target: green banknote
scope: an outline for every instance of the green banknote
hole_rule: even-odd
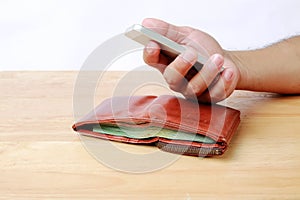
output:
[[[144,139],[154,137],[159,137],[174,140],[178,140],[193,141],[203,143],[207,143],[211,144],[216,142],[214,140],[208,137],[201,135],[197,134],[178,131],[163,128],[155,127],[137,128],[127,127],[123,127],[107,125],[94,125],[93,128],[93,132],[95,132],[117,136],[121,136],[131,138],[140,139]]]

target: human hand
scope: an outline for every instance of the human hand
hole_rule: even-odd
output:
[[[148,18],[143,21],[142,25],[153,30],[186,47],[186,51],[173,59],[163,54],[159,45],[155,41],[150,41],[144,50],[144,61],[149,65],[159,70],[163,75],[170,88],[175,91],[182,93],[186,98],[191,99],[197,98],[198,101],[203,102],[217,102],[222,100],[229,96],[233,92],[236,87],[240,77],[239,71],[231,57],[226,51],[222,49],[218,42],[211,36],[199,30],[188,27],[178,27],[157,19]],[[190,79],[186,79],[188,73],[197,60],[198,54],[207,57],[207,60],[202,69]],[[214,80],[219,73],[220,75],[216,82]],[[221,73],[222,66],[224,69]]]

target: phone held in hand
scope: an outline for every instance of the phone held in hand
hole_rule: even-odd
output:
[[[151,41],[153,41],[159,44],[161,48],[161,53],[170,58],[173,59],[185,51],[187,51],[185,47],[166,37],[150,29],[138,24],[134,24],[125,31],[125,36],[145,46]],[[198,57],[196,62],[193,66],[189,71],[185,77],[188,81],[190,80],[202,69],[203,65],[206,61],[206,59],[202,56],[198,54]],[[216,82],[219,78],[220,73],[219,73],[213,82]],[[222,72],[223,71],[223,67],[221,71]]]

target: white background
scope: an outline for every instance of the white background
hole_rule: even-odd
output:
[[[103,42],[113,36],[121,33],[132,24],[139,23],[146,17],[156,17],[175,24],[192,26],[205,31],[217,39],[224,48],[238,50],[259,48],[299,33],[300,29],[300,1],[296,0],[218,0],[149,0],[145,1],[141,0],[28,0],[0,0],[0,70],[79,70],[84,61],[93,50]],[[126,66],[120,70],[126,70]]]

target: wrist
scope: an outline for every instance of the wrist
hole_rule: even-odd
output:
[[[237,82],[236,89],[240,90],[244,90],[248,88],[247,83],[252,83],[247,79],[249,79],[248,74],[249,74],[243,59],[242,53],[238,51],[228,51],[224,50],[225,54],[225,59],[227,59],[232,63],[228,63],[233,66],[235,69],[236,74],[237,72]]]

